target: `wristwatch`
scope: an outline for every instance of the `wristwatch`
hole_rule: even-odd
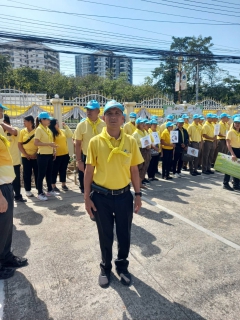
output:
[[[135,196],[139,196],[142,197],[142,192],[139,192],[135,193]]]

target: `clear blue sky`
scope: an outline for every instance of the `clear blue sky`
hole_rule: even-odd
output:
[[[114,0],[91,0],[87,1],[71,0],[65,0],[51,1],[43,0],[39,2],[28,0],[17,1],[1,0],[0,12],[1,31],[14,32],[18,33],[74,39],[91,42],[110,43],[120,45],[127,45],[160,49],[169,49],[171,42],[171,37],[200,36],[212,36],[214,45],[212,49],[214,54],[240,55],[240,44],[239,37],[240,25],[231,26],[219,25],[184,24],[179,22],[196,23],[240,23],[240,0],[223,1],[217,0],[153,0],[149,1],[137,0],[126,1]],[[146,76],[150,76],[153,69],[158,66],[158,62],[145,62],[133,61],[133,84],[141,84]],[[61,72],[68,74],[75,74],[74,55],[60,54],[60,62]],[[15,7],[22,7],[36,9],[36,6],[48,9],[90,15],[94,16],[77,16],[58,13],[27,10]],[[239,78],[240,70],[240,65],[226,64],[220,66],[231,73],[230,74]],[[156,20],[165,22],[144,21],[132,20],[135,19]],[[78,48],[78,52],[92,52]],[[96,15],[128,19],[121,19],[102,17]],[[114,6],[122,6],[136,9],[119,8]],[[44,26],[40,24],[52,24]],[[199,20],[199,18],[209,20]],[[181,15],[181,17],[173,15]]]

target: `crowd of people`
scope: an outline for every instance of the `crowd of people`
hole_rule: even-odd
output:
[[[240,114],[230,116],[224,112],[219,117],[215,114],[208,113],[205,119],[202,115],[194,114],[192,123],[189,123],[189,116],[185,113],[174,122],[174,116],[170,114],[166,117],[166,121],[160,126],[156,115],[148,119],[137,117],[137,113],[131,112],[127,124],[123,105],[114,100],[110,101],[105,105],[103,119],[100,118],[100,104],[96,101],[91,99],[86,106],[86,118],[81,120],[74,133],[64,122],[60,130],[58,120],[53,118],[46,112],[41,112],[35,120],[31,115],[24,118],[24,129],[20,130],[11,125],[9,116],[4,112],[8,109],[0,104],[0,233],[4,235],[0,240],[0,280],[12,276],[14,272],[11,268],[21,267],[27,265],[27,259],[14,256],[11,252],[13,197],[13,190],[15,201],[26,202],[21,193],[20,168],[22,163],[24,187],[28,198],[33,196],[31,189],[33,172],[39,200],[46,201],[51,196],[56,196],[60,194],[60,190],[56,185],[58,174],[64,192],[69,191],[66,182],[66,174],[69,161],[69,153],[67,139],[72,138],[75,148],[76,159],[79,172],[79,187],[84,196],[86,210],[90,216],[96,223],[98,229],[102,260],[100,264],[99,286],[104,287],[109,286],[112,264],[113,226],[115,220],[118,243],[118,255],[115,261],[116,270],[123,284],[128,286],[131,282],[131,276],[128,270],[128,257],[130,246],[130,237],[133,212],[138,212],[141,206],[141,189],[147,189],[148,184],[157,180],[156,175],[161,175],[164,180],[182,177],[182,170],[188,170],[192,176],[215,174],[212,167],[219,152],[225,154],[229,153],[235,162],[240,156]],[[223,188],[230,190],[240,190],[239,179],[233,177],[233,187],[230,186],[230,176],[224,175]],[[135,190],[134,206],[132,193],[130,191],[130,182]],[[43,181],[46,177],[47,190],[43,191]],[[162,161],[162,173],[159,172],[159,161]]]

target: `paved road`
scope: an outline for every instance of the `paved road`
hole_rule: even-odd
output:
[[[71,190],[47,202],[40,202],[34,197],[25,204],[18,204],[15,209],[13,250],[15,254],[27,256],[29,260],[29,266],[16,272],[15,276],[4,283],[4,292],[5,296],[3,320],[43,320],[47,319],[66,320],[96,319],[143,320],[149,319],[168,320],[201,319],[224,320],[240,320],[240,214],[238,208],[240,193],[225,192],[222,188],[222,175],[218,173],[209,177],[191,177],[186,173],[183,178],[170,181],[154,181],[144,196],[143,208],[139,214],[134,216],[129,269],[133,275],[133,285],[129,288],[122,286],[114,269],[111,286],[107,289],[102,289],[97,285],[99,270],[100,254],[96,226],[85,213],[83,202],[83,196],[79,194],[78,188],[71,182]],[[114,253],[116,256],[116,242],[114,242]]]

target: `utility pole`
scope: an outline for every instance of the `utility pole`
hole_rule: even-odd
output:
[[[199,61],[197,58],[196,73],[196,105],[198,102],[199,88]]]
[[[181,57],[182,56],[178,57],[178,63],[179,79],[179,86],[178,99],[180,105],[181,103],[181,81],[182,73],[181,75],[182,71],[182,62],[183,58]]]

